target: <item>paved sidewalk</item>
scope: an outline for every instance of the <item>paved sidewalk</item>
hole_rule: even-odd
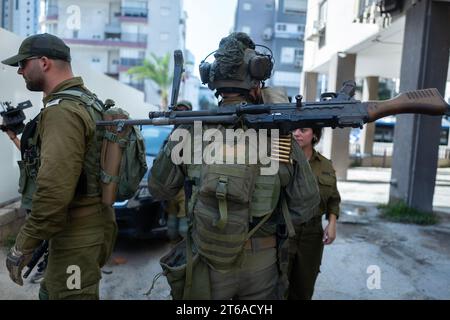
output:
[[[433,204],[435,211],[439,212],[442,221],[436,226],[419,226],[386,222],[378,217],[377,204],[387,202],[389,189],[390,169],[378,168],[350,168],[347,181],[337,183],[343,200],[341,216],[338,222],[336,241],[325,248],[321,269],[313,299],[450,299],[450,168],[439,169]],[[161,271],[158,259],[170,249],[167,243],[160,241],[144,241],[136,242],[119,240],[113,256],[126,261],[122,264],[109,263],[104,269],[105,273],[101,282],[101,299],[170,299],[170,290],[164,277],[157,281],[154,290],[150,296],[143,295],[150,286],[154,276]],[[4,248],[0,248],[0,299],[36,299],[39,285],[25,281],[24,287],[19,287],[10,281],[4,262],[6,256]]]

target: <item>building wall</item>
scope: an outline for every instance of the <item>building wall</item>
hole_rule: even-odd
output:
[[[171,56],[170,73],[173,69],[173,51],[179,49],[185,51],[185,22],[186,16],[183,10],[183,0],[153,0],[149,2],[149,31],[148,33],[149,41],[147,45],[147,58],[151,52],[161,57],[168,53]],[[147,101],[158,106],[161,101],[157,86],[150,81],[146,81],[146,85],[145,89]]]
[[[306,21],[307,0],[283,0],[275,1],[239,0],[235,16],[235,25],[234,30],[248,33],[255,43],[265,45],[271,48],[275,61],[274,71],[272,77],[267,83],[269,85],[285,87],[289,96],[294,96],[299,93],[300,75],[303,63],[303,45],[304,28]],[[287,7],[294,8],[301,8],[301,11],[285,11]],[[259,48],[259,50],[264,51],[264,49]]]
[[[271,47],[272,45],[275,9],[275,0],[239,0],[237,6],[235,17],[235,22],[234,31],[239,32],[244,32],[250,35],[256,44],[262,44]]]
[[[309,71],[315,70],[324,72],[328,72],[326,66],[321,68],[322,65],[326,65],[333,55],[340,51],[345,52],[345,51],[370,37],[375,37],[380,30],[379,25],[366,23],[355,23],[354,21],[357,16],[357,7],[358,1],[354,0],[309,0],[305,34],[305,47],[304,70]],[[319,25],[323,25],[325,30],[325,44],[319,49],[319,38],[317,30]],[[325,15],[320,15],[320,8],[326,5]]]
[[[0,0],[0,27],[11,31],[24,37],[37,33],[39,29],[39,18],[40,0]]]

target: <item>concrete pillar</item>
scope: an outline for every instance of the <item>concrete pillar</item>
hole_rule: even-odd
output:
[[[316,101],[317,86],[318,78],[318,73],[314,72],[304,72],[303,75],[301,90],[301,94],[303,95],[304,99],[304,101],[312,102]]]
[[[322,149],[324,156],[332,160],[336,171],[336,175],[339,180],[347,180],[347,171],[349,164],[349,138],[350,128],[346,128],[342,129],[338,128],[334,129],[329,128],[325,128],[323,134],[323,149]],[[330,63],[328,81],[328,91],[339,91],[344,81],[349,80],[354,80],[355,76],[355,72],[356,54],[337,54],[331,59]]]
[[[364,157],[371,157],[373,153],[373,144],[375,129],[375,123],[369,123],[364,126],[361,132],[360,136],[360,140],[361,152]],[[369,76],[364,79],[363,96],[362,101],[372,100],[378,100],[379,77],[373,76]]]
[[[441,126],[441,117],[434,117],[422,115],[412,115],[406,114],[397,116],[394,139],[393,161],[390,194],[390,202],[401,200],[405,201],[407,205],[424,211],[432,211],[432,203],[434,192],[438,158],[438,149]],[[403,46],[400,85],[400,91],[405,91],[424,88],[437,88],[444,97],[445,86],[448,68],[450,43],[450,2],[426,1],[419,1],[406,12],[405,30]]]

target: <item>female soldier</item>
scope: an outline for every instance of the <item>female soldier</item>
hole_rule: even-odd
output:
[[[299,224],[294,224],[296,234],[294,238],[290,240],[289,251],[289,286],[288,299],[294,299],[310,300],[313,294],[315,282],[320,269],[321,260],[324,246],[332,243],[336,237],[336,222],[339,212],[340,196],[337,189],[335,171],[330,160],[324,157],[313,148],[319,142],[322,132],[320,128],[302,128],[294,130],[293,135],[295,140],[303,150],[317,179],[321,197],[320,210],[317,215],[305,223]],[[324,213],[328,221],[327,227],[323,231],[321,219]]]

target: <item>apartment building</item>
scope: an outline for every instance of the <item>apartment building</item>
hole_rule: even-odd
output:
[[[146,101],[155,105],[159,104],[158,88],[150,81],[138,80],[126,72],[132,67],[140,65],[152,52],[159,56],[163,55],[167,52],[171,53],[176,49],[184,50],[185,28],[185,14],[182,9],[182,0],[98,0],[94,1],[86,0],[80,0],[76,2],[69,0],[44,0],[45,8],[42,22],[42,30],[60,37],[71,46],[74,58],[89,62],[91,67],[142,91],[146,92]]]
[[[268,82],[269,85],[285,87],[289,96],[294,96],[299,93],[300,77],[303,67],[304,35],[306,20],[307,4],[307,0],[238,0],[235,18],[234,31],[246,32],[257,44],[261,44],[271,48],[275,59],[275,65],[272,77]],[[264,49],[260,48],[258,50],[264,51]]]
[[[15,33],[23,37],[25,37],[37,33],[39,29],[40,0],[0,0],[0,27]]]

